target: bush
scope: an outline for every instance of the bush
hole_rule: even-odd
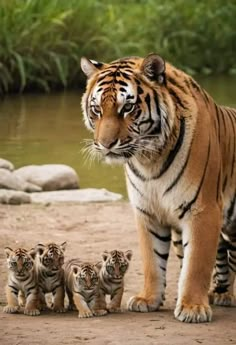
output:
[[[151,0],[102,1],[88,0],[1,0],[0,7],[0,93],[12,91],[20,92],[34,89],[48,91],[52,89],[71,87],[83,85],[84,80],[80,71],[80,56],[85,55],[94,59],[109,61],[127,55],[138,55],[143,56],[155,51],[177,66],[191,73],[201,73],[206,74],[232,72],[236,70],[235,54],[236,50],[236,28],[235,24],[236,10],[236,1],[210,0],[206,1],[198,0],[177,0],[173,1]]]

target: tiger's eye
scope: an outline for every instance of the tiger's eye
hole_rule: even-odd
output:
[[[134,108],[135,105],[131,103],[126,103],[123,107],[123,111],[126,112],[131,112]]]
[[[96,105],[92,105],[94,106],[91,106],[93,113],[97,114],[95,115],[100,115],[101,114],[101,110],[100,106]]]
[[[127,268],[128,267],[124,265],[120,267],[120,271],[123,273],[125,273]]]

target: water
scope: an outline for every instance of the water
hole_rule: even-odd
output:
[[[98,188],[103,188],[126,195],[126,191],[123,170],[122,166],[116,166],[107,165],[97,162],[92,163],[86,160],[82,150],[84,146],[83,140],[92,136],[86,129],[83,122],[80,106],[81,98],[81,94],[74,92],[59,93],[43,95],[39,94],[11,95],[2,100],[0,104],[0,157],[7,159],[13,162],[16,167],[31,164],[62,163],[72,166],[77,172],[79,176],[81,188],[93,187]],[[236,96],[235,91],[236,81],[236,77],[220,77],[216,78],[197,78],[200,83],[213,97],[218,103],[236,107]]]

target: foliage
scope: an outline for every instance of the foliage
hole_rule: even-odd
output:
[[[79,65],[81,56],[85,55],[91,58],[106,61],[129,55],[145,56],[150,52],[157,52],[171,62],[190,73],[199,73],[208,74],[215,73],[236,72],[235,54],[236,50],[236,28],[235,24],[236,10],[236,0],[230,0],[226,2],[222,0],[170,0],[166,1],[158,0],[128,0],[124,1],[68,0],[0,0],[0,93],[38,89],[47,91],[51,89],[80,86],[84,80],[81,74]]]

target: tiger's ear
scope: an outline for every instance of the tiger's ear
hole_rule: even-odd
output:
[[[67,242],[63,242],[60,246],[63,252],[65,251],[67,246]]]
[[[132,250],[129,250],[125,252],[125,257],[130,261],[132,257],[133,253]]]
[[[109,253],[106,251],[105,250],[102,254],[102,258],[104,262],[107,260]]]
[[[89,78],[99,70],[103,67],[104,64],[103,63],[92,60],[87,59],[86,57],[82,57],[81,60],[81,68],[85,75]]]
[[[141,66],[141,71],[148,79],[152,81],[156,81],[161,85],[165,84],[165,79],[166,81],[165,74],[165,61],[159,56],[157,54],[151,53],[146,58],[145,57]]]
[[[42,244],[37,244],[34,249],[36,253],[37,253],[41,256],[43,253],[45,249],[45,246]]]
[[[10,254],[14,251],[9,247],[6,247],[4,248],[7,258],[9,258]]]

